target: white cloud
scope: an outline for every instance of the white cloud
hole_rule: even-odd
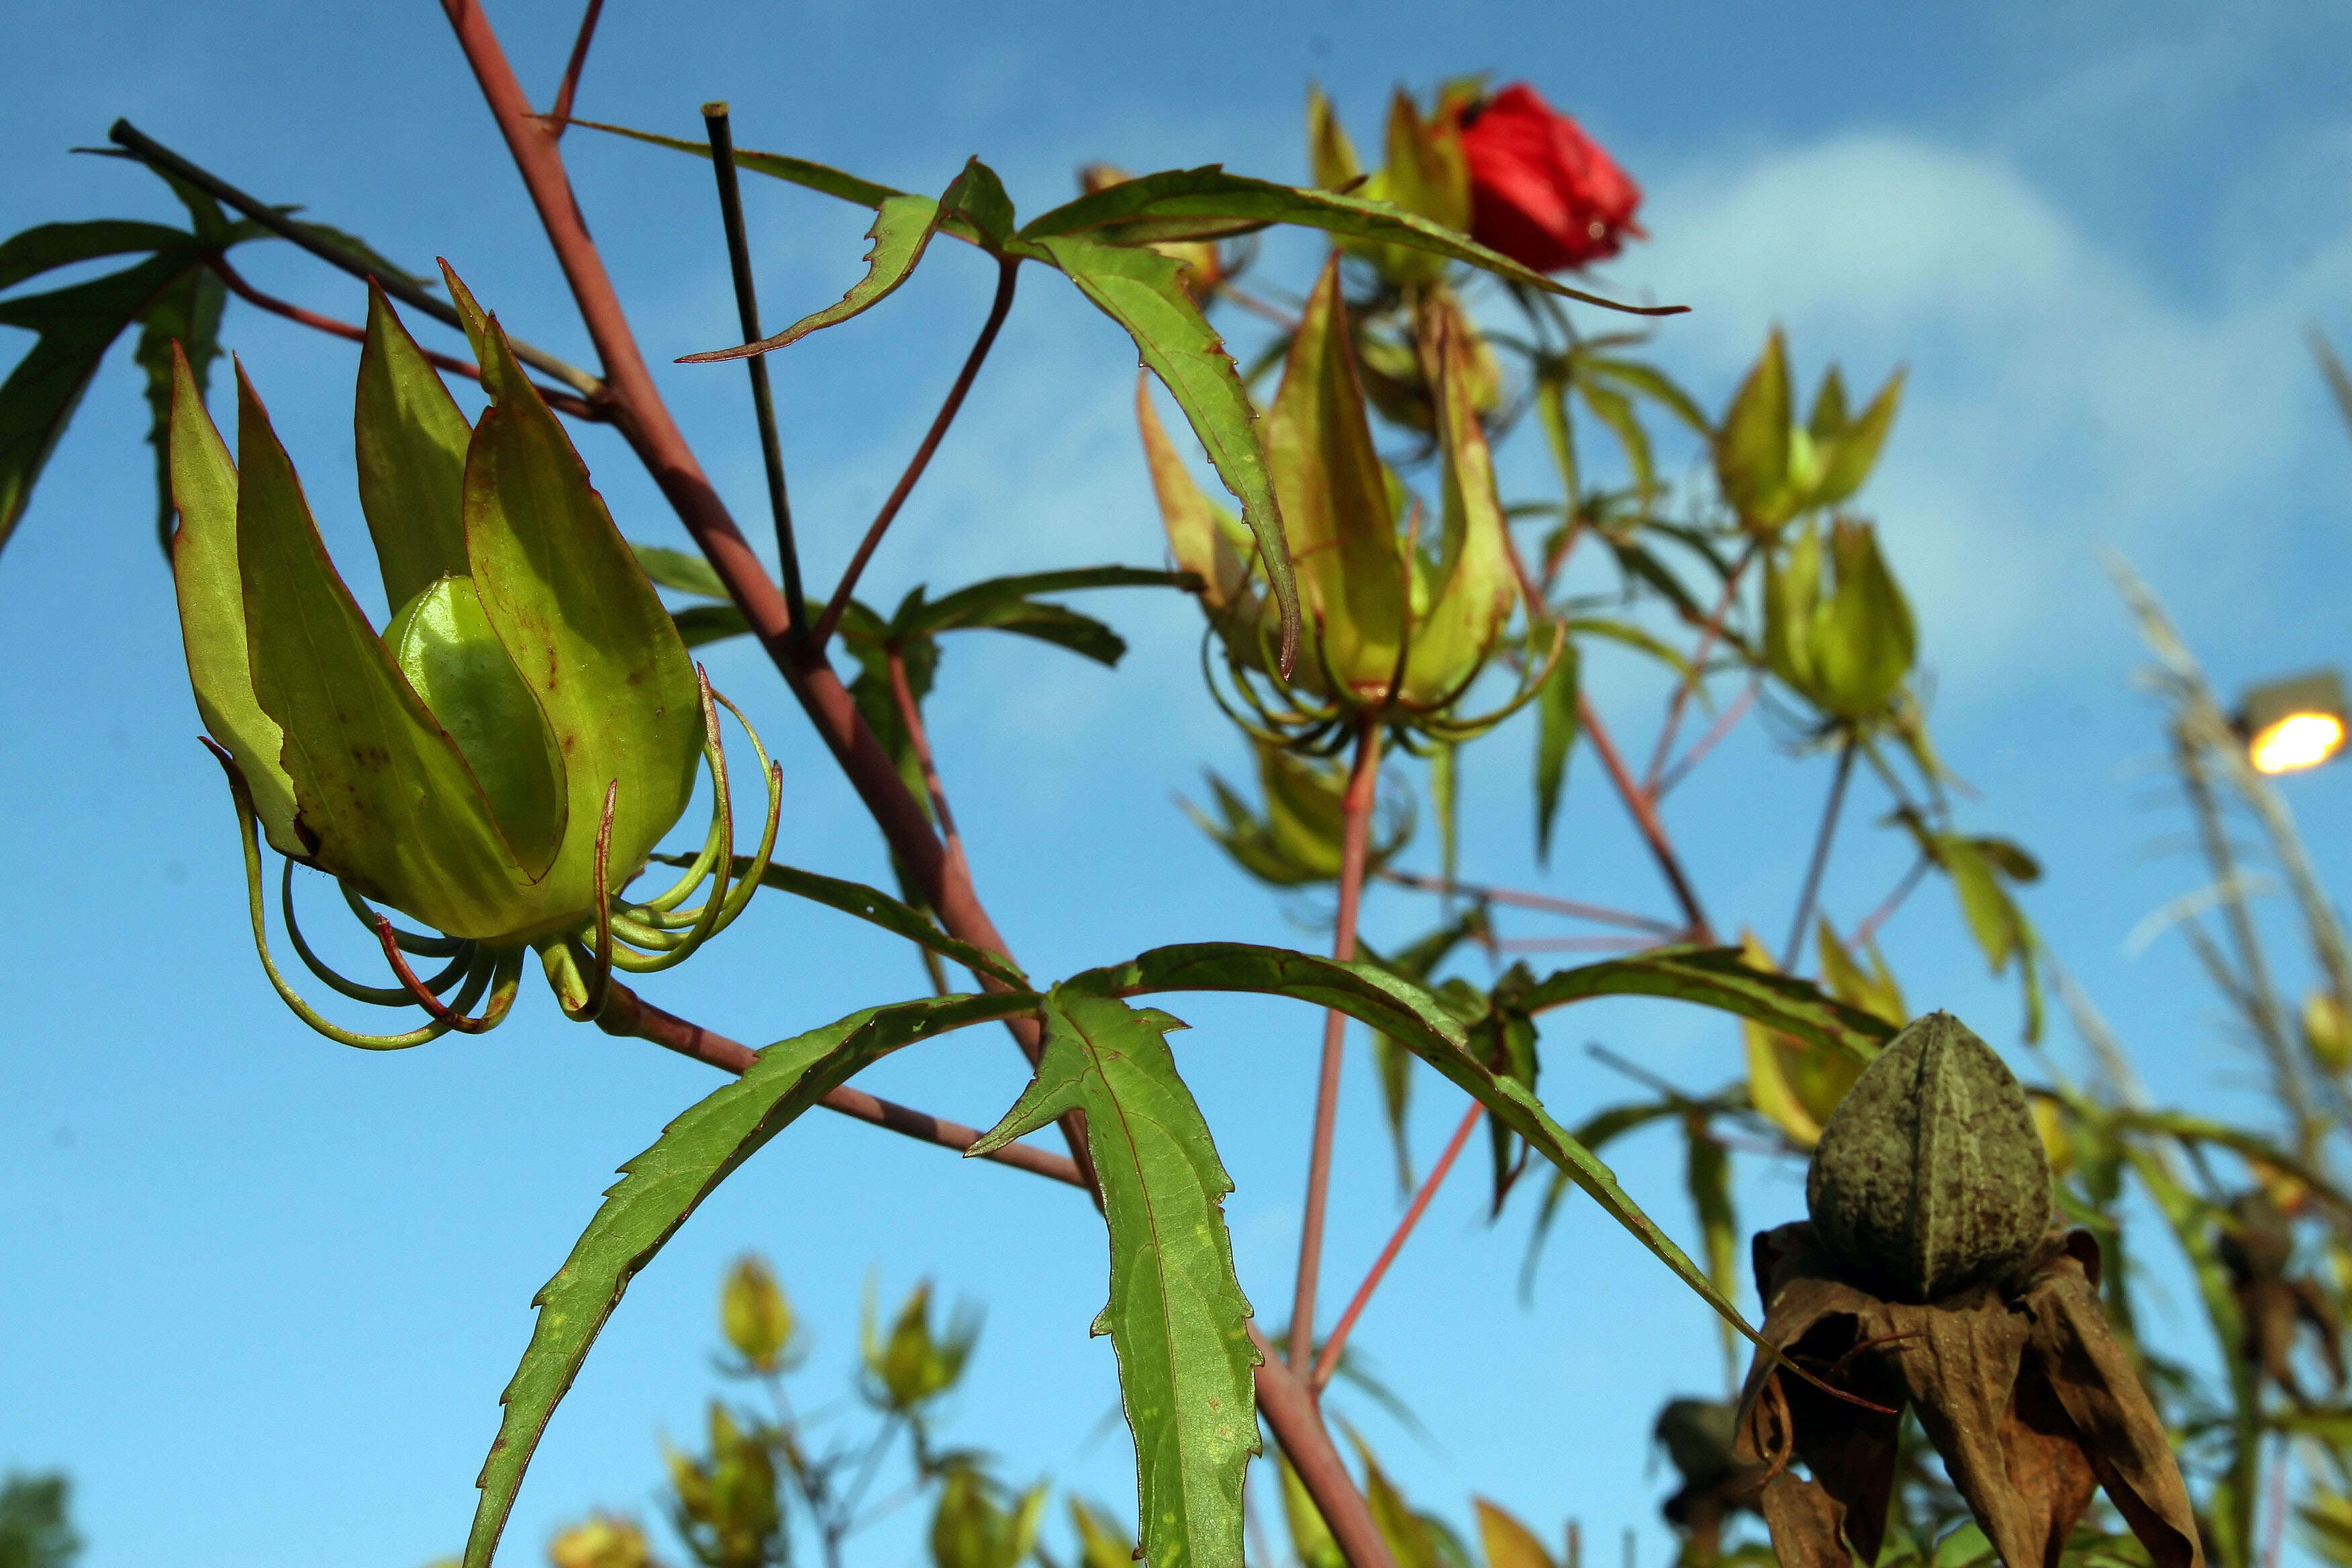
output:
[[[2352,266],[2352,232],[2339,234],[2291,275],[2216,304],[2179,300],[2092,239],[2066,212],[2001,158],[1885,134],[1852,133],[1665,181],[1649,211],[1655,238],[1643,256],[1656,293],[1696,307],[1660,335],[1660,353],[1715,401],[1725,395],[1774,321],[1786,324],[1801,376],[1836,357],[1859,391],[1904,361],[1912,368],[1904,416],[1864,505],[1884,520],[1889,547],[1921,607],[1931,657],[1962,697],[1988,698],[2062,666],[2120,626],[2119,616],[2084,614],[2083,595],[2097,592],[2094,544],[2112,542],[2158,569],[2195,550],[2203,591],[2250,594],[2286,546],[2286,500],[2327,416],[2297,334],[2314,304],[2343,294]]]

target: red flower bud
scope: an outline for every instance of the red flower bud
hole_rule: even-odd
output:
[[[1467,118],[1462,138],[1474,191],[1472,235],[1479,243],[1541,272],[1577,268],[1617,254],[1622,236],[1646,237],[1633,218],[1642,191],[1601,146],[1587,136],[1573,120],[1554,110],[1531,87],[1518,82],[1502,89]]]

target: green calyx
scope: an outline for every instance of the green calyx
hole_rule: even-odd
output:
[[[1521,689],[1497,713],[1465,719],[1452,711],[1501,646],[1521,595],[1487,444],[1477,416],[1479,344],[1459,310],[1436,310],[1424,338],[1442,463],[1442,495],[1433,508],[1414,496],[1377,455],[1335,253],[1302,314],[1265,426],[1265,448],[1307,624],[1304,656],[1286,688],[1274,678],[1275,611],[1239,527],[1192,479],[1145,397],[1138,404],[1147,458],[1177,563],[1202,579],[1202,601],[1244,713],[1227,706],[1247,731],[1276,743],[1313,745],[1374,721],[1442,740],[1466,739],[1532,698],[1563,641],[1539,634],[1522,670]]]
[[[1887,720],[1916,659],[1917,634],[1907,599],[1880,554],[1871,524],[1842,516],[1833,521],[1826,535],[1810,524],[1768,562],[1765,597],[1765,645],[1768,666],[1778,678],[1830,718],[1852,725]]]
[[[236,460],[214,427],[185,363],[176,365],[170,459],[180,523],[172,548],[192,686],[247,825],[281,853],[336,877],[379,937],[399,986],[364,986],[331,974],[291,930],[304,963],[347,997],[422,1005],[434,1024],[406,1036],[361,1037],[327,1026],[270,973],[305,1021],[352,1044],[411,1044],[447,1028],[476,1031],[501,1017],[525,946],[579,945],[602,976],[625,958],[614,942],[644,932],[654,967],[675,962],[730,919],[757,879],[725,898],[731,837],[701,858],[719,888],[681,923],[671,923],[691,884],[656,910],[615,900],[685,810],[702,759],[720,781],[711,835],[732,832],[713,697],[611,520],[562,426],[515,361],[502,332],[450,274],[492,405],[471,426],[379,291],[373,292],[354,415],[361,496],[393,617],[379,637],[327,554],[291,463],[241,370]],[[406,967],[404,952],[477,955],[446,970],[456,1005]],[[442,934],[401,933],[359,900],[390,907]],[[473,1000],[493,982],[496,1016],[465,1016]],[[770,790],[770,843],[780,805],[763,752]]]

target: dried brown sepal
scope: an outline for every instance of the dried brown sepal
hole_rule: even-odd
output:
[[[1961,1494],[2008,1568],[2054,1568],[2095,1487],[2103,1487],[2159,1568],[2202,1568],[2202,1552],[2189,1501],[2161,1423],[2097,1304],[2098,1251],[2087,1232],[2050,1233],[2019,1268],[1927,1304],[1887,1300],[1853,1283],[1808,1224],[1759,1234],[1755,1244],[1759,1286],[1768,1304],[1763,1339],[1832,1385],[1890,1407],[1913,1406]],[[1865,1562],[1876,1560],[1894,1479],[1898,1418],[1861,1409],[1804,1385],[1759,1355],[1751,1367],[1738,1412],[1738,1458],[1772,1469],[1791,1456],[1811,1471],[1810,1480],[1780,1469],[1763,1489],[1760,1506],[1783,1563],[1839,1568],[1850,1546]]]
[[[2315,1281],[2287,1273],[2295,1246],[2286,1213],[2259,1187],[2234,1199],[2216,1252],[2229,1272],[2241,1321],[2240,1355],[2305,1410],[2314,1405],[2294,1366],[2294,1352],[2299,1327],[2308,1327],[2334,1388],[2342,1391],[2347,1373],[2342,1352],[2343,1324],[2330,1300]]]

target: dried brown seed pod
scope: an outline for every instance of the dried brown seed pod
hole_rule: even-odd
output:
[[[2052,1222],[2051,1172],[2026,1099],[2014,1076],[1985,1043],[1951,1015],[1938,1011],[1920,1017],[1905,1028],[1861,1076],[1824,1128],[1810,1165],[1806,1200],[1821,1242],[1849,1269],[1877,1283],[1890,1299],[1930,1302],[2011,1268],[2032,1251]]]

